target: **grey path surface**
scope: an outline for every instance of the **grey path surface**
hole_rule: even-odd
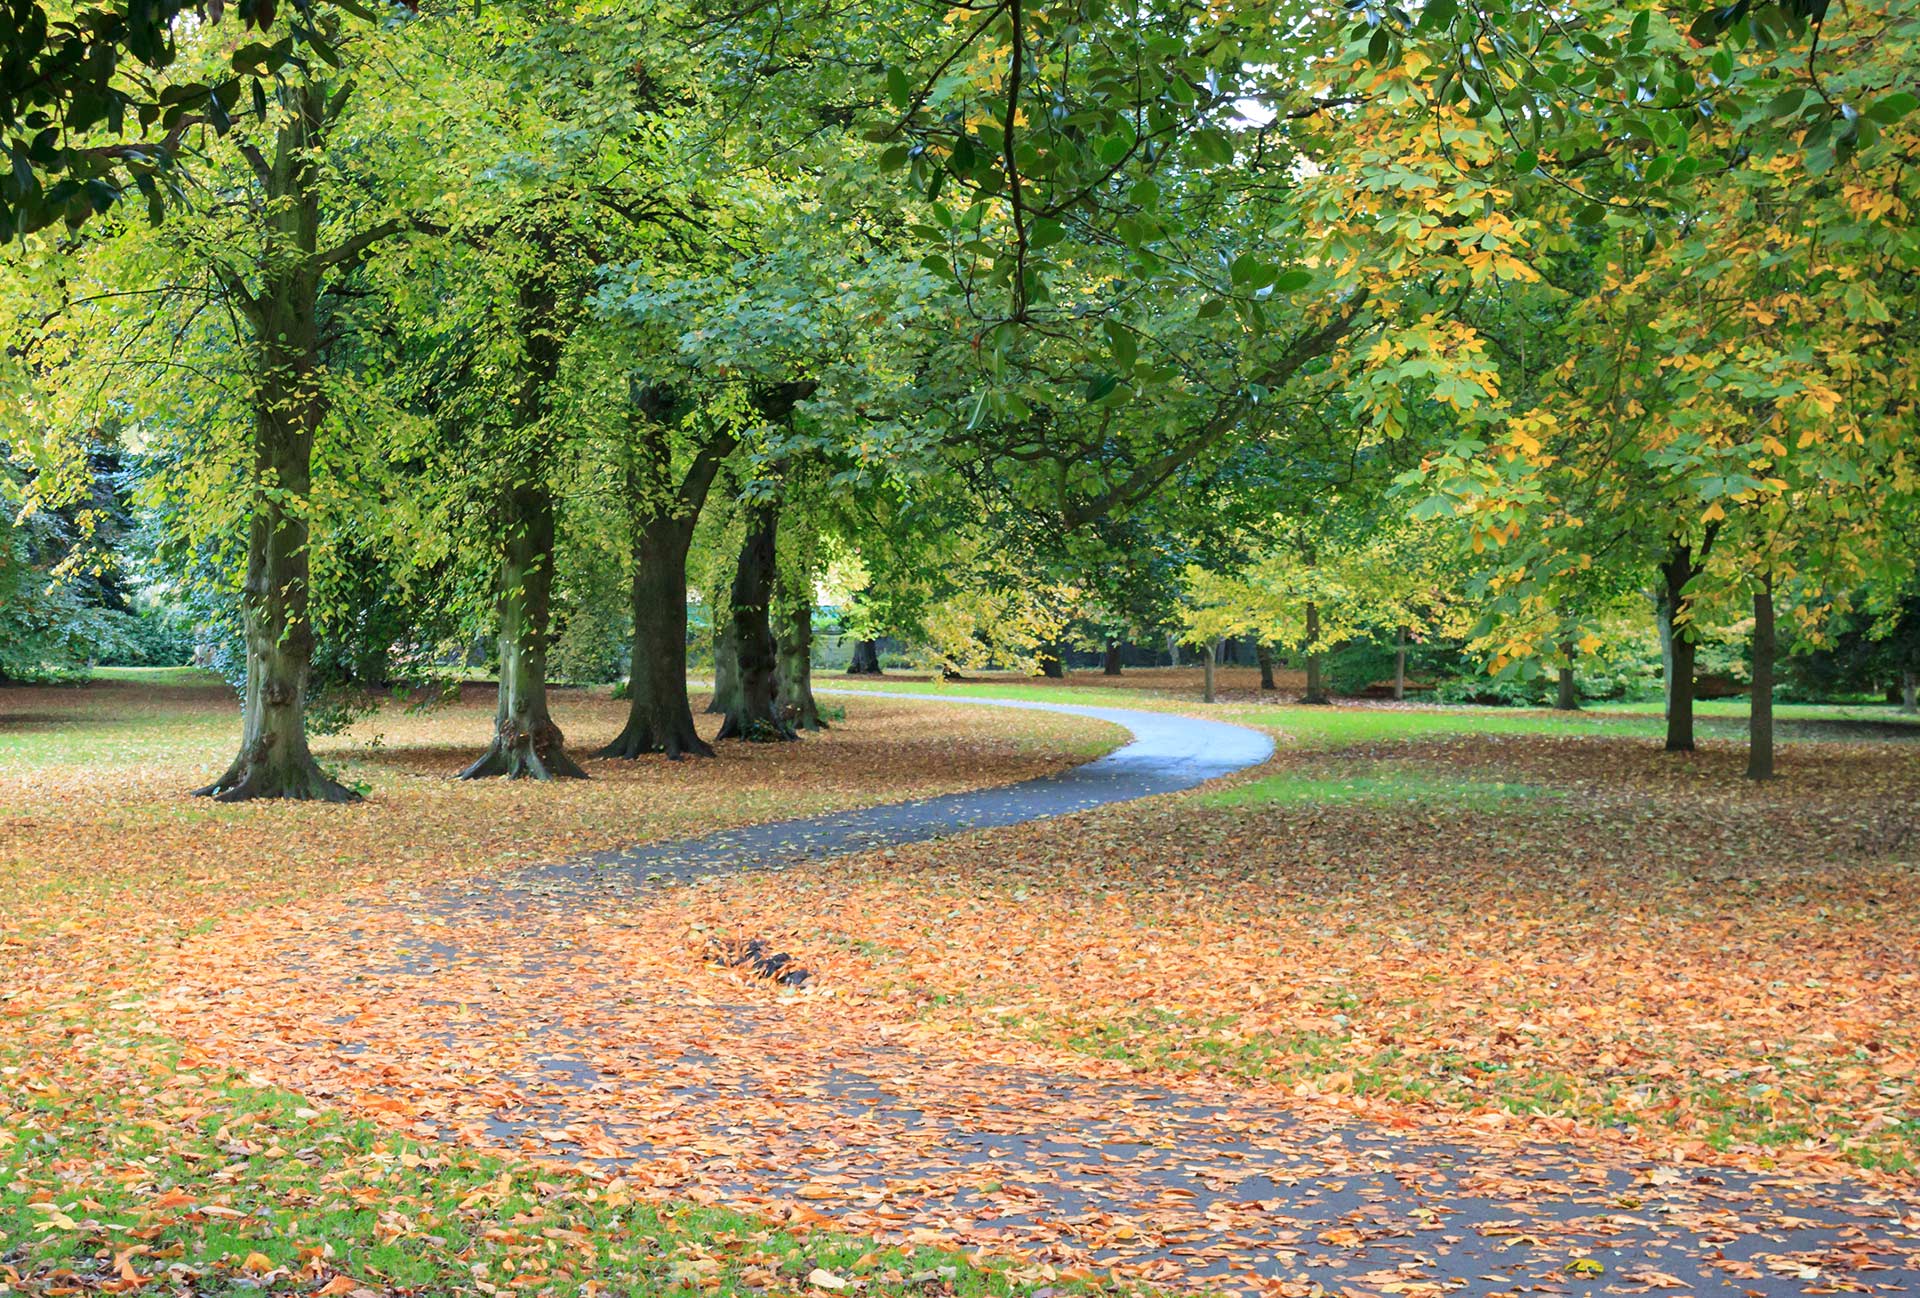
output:
[[[1071,714],[1111,722],[1132,732],[1132,741],[1103,757],[1058,774],[1004,786],[722,831],[696,838],[591,854],[566,862],[516,872],[508,892],[495,894],[507,904],[527,892],[549,894],[559,888],[620,895],[667,880],[682,882],[708,874],[749,868],[762,869],[1069,814],[1107,804],[1183,790],[1268,760],[1275,746],[1268,736],[1247,727],[1132,709],[884,691],[822,689],[818,693],[963,704]]]
[[[743,829],[526,870],[488,887],[459,889],[431,902],[435,938],[397,949],[375,933],[345,932],[338,947],[297,954],[290,966],[357,968],[355,996],[430,1007],[447,974],[481,971],[528,1050],[512,1059],[489,1058],[506,1087],[439,1124],[440,1133],[636,1175],[654,1185],[763,1207],[802,1200],[853,1229],[901,1239],[932,1230],[943,1242],[1068,1263],[1121,1264],[1156,1282],[1308,1298],[1316,1292],[1357,1295],[1690,1293],[1765,1298],[1848,1292],[1919,1293],[1920,1206],[1861,1181],[1817,1185],[1690,1164],[1608,1161],[1587,1147],[1456,1142],[1323,1115],[1205,1078],[1162,1085],[921,1051],[849,1031],[824,1056],[771,994],[690,1007],[671,990],[623,984],[616,952],[579,921],[645,902],[647,888],[731,870],[780,868],[839,854],[1049,817],[1184,788],[1267,759],[1271,741],[1243,727],[1128,709],[861,691],[857,693],[1069,712],[1126,725],[1133,743],[1065,774],[1000,788]],[[445,1046],[449,1075],[471,1066],[487,1041],[439,1023],[425,1034]],[[316,1046],[350,1058],[359,1047],[346,1014]],[[807,1194],[825,1177],[835,1193]]]

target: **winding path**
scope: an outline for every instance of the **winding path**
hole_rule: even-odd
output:
[[[513,891],[494,893],[500,904],[512,904],[525,889],[549,895],[556,889],[582,889],[601,894],[625,894],[646,886],[748,868],[765,869],[1085,811],[1108,804],[1181,791],[1266,761],[1275,749],[1269,736],[1244,726],[1134,709],[893,691],[821,689],[821,694],[976,705],[1070,714],[1109,722],[1129,730],[1133,740],[1107,755],[1057,774],[1002,786],[721,831],[695,838],[590,854],[565,862],[516,872]]]
[[[893,1034],[832,1000],[745,989],[733,1003],[710,1000],[712,980],[637,986],[623,966],[619,916],[650,888],[729,870],[768,868],[1069,813],[1190,787],[1267,759],[1271,740],[1245,727],[1128,709],[857,690],[849,693],[1067,712],[1125,725],[1134,741],[1066,774],[998,788],[747,828],[521,871],[504,881],[443,891],[347,931],[304,934],[274,971],[236,971],[233,989],[257,998],[280,1062],[302,1064],[308,1089],[349,1103],[382,1093],[382,1059],[407,1042],[414,1077],[433,1076],[445,1099],[413,1110],[417,1130],[540,1157],[590,1163],[656,1189],[918,1243],[980,1247],[1065,1267],[1114,1266],[1145,1280],[1298,1298],[1330,1294],[1694,1293],[1753,1298],[1850,1291],[1919,1293],[1920,1208],[1860,1181],[1813,1187],[1753,1174],[1641,1161],[1589,1147],[1453,1142],[1302,1109],[1285,1095],[1198,1077],[1158,1086],[1111,1065],[1043,1052],[988,1060]],[[315,997],[339,1012],[316,1020]]]

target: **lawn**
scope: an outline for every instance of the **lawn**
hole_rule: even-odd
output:
[[[1012,1280],[943,1253],[914,1257],[799,1222],[770,1224],[698,1205],[638,1207],[620,1187],[408,1139],[370,1126],[364,1115],[325,1110],[159,1029],[150,1010],[182,946],[285,906],[496,870],[604,847],[1034,777],[1104,752],[1122,737],[1112,725],[1072,718],[852,699],[842,725],[797,745],[724,746],[715,762],[587,761],[593,781],[545,786],[450,780],[489,732],[492,692],[470,687],[452,704],[417,712],[394,706],[314,745],[323,762],[369,794],[359,806],[214,805],[184,792],[217,772],[237,740],[237,711],[229,690],[204,672],[108,672],[85,688],[0,688],[0,1292],[353,1292],[593,1294],[642,1282],[653,1292],[726,1293],[803,1286],[814,1269],[859,1276],[874,1291],[1005,1292]],[[602,691],[558,691],[555,715],[576,744],[612,736],[625,710]]]
[[[1867,1176],[1907,1187],[1920,1150],[1920,963],[1916,748],[1876,730],[1788,740],[1777,783],[1745,784],[1737,743],[1711,738],[1696,755],[1661,754],[1648,716],[1198,702],[1171,692],[1062,685],[963,688],[1200,712],[1266,726],[1284,741],[1274,763],[1191,793],[776,873],[724,877],[573,916],[472,921],[459,954],[413,978],[395,971],[438,942],[430,914],[342,903],[591,848],[1054,771],[1114,744],[1111,726],[1048,714],[836,696],[848,723],[798,746],[728,747],[716,763],[595,763],[589,785],[538,787],[449,782],[491,715],[484,691],[427,714],[390,710],[321,745],[324,760],[371,789],[360,807],[212,806],[181,795],[232,743],[230,705],[205,679],[174,677],[0,694],[0,966],[0,1283],[28,1292],[551,1293],[740,1292],[998,1293],[1083,1284],[1094,1271],[1073,1253],[1013,1263],[940,1250],[939,1229],[882,1247],[859,1232],[901,1234],[894,1199],[830,1168],[864,1131],[786,1131],[791,1104],[752,1099],[732,1080],[771,1077],[786,1097],[815,1091],[824,1065],[868,1050],[975,1105],[980,1078],[1009,1067],[1229,1086],[1259,1105],[1377,1121],[1440,1140],[1566,1140],[1606,1158],[1683,1154],[1805,1177]],[[615,1085],[579,1100],[599,1121],[563,1132],[500,1136],[480,1116],[539,1105],[541,1056],[556,1032]],[[596,1177],[555,1165],[556,1145],[617,1148],[627,1132],[728,1165],[749,1149],[742,1212],[684,1158]],[[774,940],[814,975],[803,992],[760,986],[709,959],[714,941]],[[563,692],[557,714],[571,737],[612,733],[621,706],[595,693]],[[648,1076],[707,1079],[697,1105],[649,1087]]]

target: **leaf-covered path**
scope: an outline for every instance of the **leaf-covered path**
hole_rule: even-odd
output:
[[[403,1128],[540,1158],[584,1162],[652,1191],[751,1207],[792,1223],[831,1222],[878,1236],[989,1249],[1069,1274],[1107,1266],[1146,1280],[1301,1295],[1324,1289],[1365,1293],[1666,1292],[1748,1295],[1914,1291],[1920,1208],[1871,1181],[1709,1169],[1696,1161],[1661,1163],[1589,1129],[1567,1145],[1534,1144],[1489,1121],[1471,1135],[1378,1125],[1305,1103],[1284,1091],[1201,1077],[1168,1082],[1037,1043],[955,1038],[938,1027],[875,1021],[861,1004],[717,971],[692,943],[678,960],[639,948],[634,917],[652,889],[728,869],[778,866],[1172,791],[1265,759],[1270,741],[1245,728],[1122,709],[1076,709],[1128,725],[1137,742],[1064,776],[975,793],[740,830],[519,873],[503,886],[442,887],[364,910],[285,913],[209,937],[165,1011],[176,1034],[318,1097],[379,1114]],[[1010,914],[1006,942],[1025,940]]]

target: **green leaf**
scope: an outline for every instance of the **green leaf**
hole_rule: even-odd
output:
[[[1104,321],[1103,328],[1111,354],[1117,366],[1124,370],[1131,369],[1137,357],[1138,341],[1134,333],[1125,326],[1114,320]]]
[[[1892,125],[1920,105],[1920,97],[1905,91],[1895,91],[1876,100],[1865,112],[1869,118],[1882,125]]]
[[[1308,286],[1313,278],[1311,272],[1300,269],[1294,269],[1278,275],[1273,282],[1274,291],[1281,293],[1293,293]]]
[[[911,84],[904,70],[898,66],[890,66],[886,73],[887,88],[889,99],[898,110],[905,111],[911,106],[913,94]]]

